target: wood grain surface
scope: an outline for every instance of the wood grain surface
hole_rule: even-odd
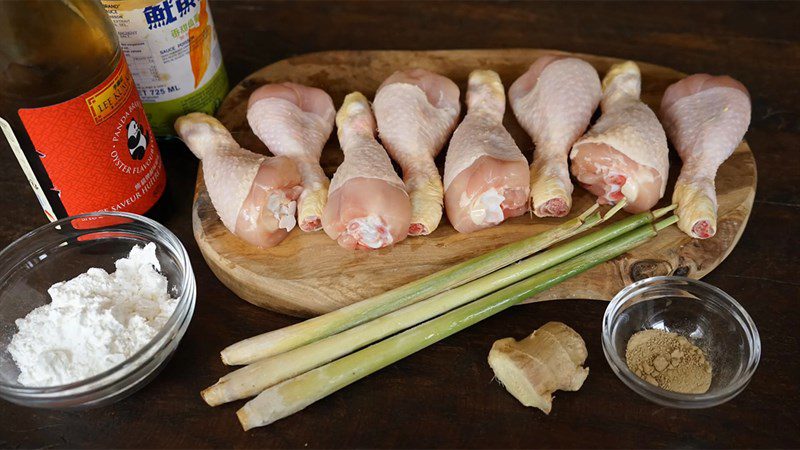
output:
[[[191,216],[198,162],[179,141],[160,142],[169,182],[161,202],[148,215],[171,229],[187,247],[197,279],[198,295],[194,318],[174,357],[152,383],[125,401],[102,409],[64,412],[27,409],[0,400],[0,448],[556,448],[799,448],[798,415],[800,408],[800,314],[797,307],[800,296],[800,82],[800,33],[797,3],[757,2],[446,2],[210,1],[227,69],[233,85],[268,64],[305,53],[334,50],[420,50],[474,48],[551,48],[644,61],[688,72],[728,73],[748,86],[753,100],[753,121],[746,137],[758,166],[758,188],[749,222],[736,248],[705,280],[729,293],[746,308],[759,328],[763,346],[761,363],[748,387],[731,402],[707,410],[679,410],[659,407],[636,395],[619,381],[605,361],[600,343],[601,319],[606,302],[562,301],[519,306],[478,324],[397,363],[269,427],[243,433],[234,414],[241,402],[210,409],[198,393],[229,371],[218,359],[222,347],[250,336],[297,322],[295,318],[261,309],[237,298],[209,269],[194,241]],[[520,339],[550,320],[563,321],[578,331],[587,343],[590,374],[580,392],[557,394],[550,416],[523,407],[496,383],[485,359],[494,340],[511,336]],[[0,246],[47,221],[5,141],[0,137]]]
[[[224,227],[210,201],[200,169],[192,216],[195,238],[206,261],[220,280],[240,297],[254,304],[283,313],[300,316],[317,315],[381,293],[508,243],[533,235],[560,223],[565,219],[541,219],[526,214],[497,226],[468,234],[459,233],[446,221],[429,236],[409,238],[391,247],[377,251],[352,251],[341,248],[323,232],[307,233],[295,228],[283,243],[269,249],[259,249],[239,239]],[[269,154],[263,143],[252,133],[246,118],[247,101],[252,91],[263,84],[288,81],[319,87],[327,91],[339,106],[347,93],[359,91],[371,98],[383,80],[395,71],[411,67],[421,67],[444,75],[455,81],[465,94],[469,72],[479,68],[496,70],[507,87],[541,55],[564,52],[534,49],[415,51],[342,51],[317,53],[295,57],[272,64],[248,76],[232,90],[216,114],[244,148]],[[560,299],[586,299],[609,300],[628,283],[650,276],[676,274],[699,278],[713,270],[730,252],[742,234],[751,210],[756,188],[756,166],[747,142],[743,142],[720,169],[716,181],[719,206],[718,233],[710,240],[691,239],[675,227],[665,230],[648,243],[540,294],[529,301]],[[639,63],[643,79],[642,98],[657,112],[665,88],[685,75],[675,70],[647,63]],[[504,124],[528,158],[532,157],[533,143],[507,107]],[[322,164],[330,177],[342,159],[342,153],[334,134],[323,151]],[[595,202],[595,196],[576,186],[570,217],[576,215]],[[601,76],[619,59],[583,54],[577,56],[593,64]],[[673,184],[680,168],[679,161],[673,161],[669,187],[659,206],[670,204]],[[443,171],[444,150],[436,160]]]

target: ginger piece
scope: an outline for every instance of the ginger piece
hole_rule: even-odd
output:
[[[582,366],[588,355],[584,341],[578,333],[561,322],[548,322],[524,339],[517,341],[512,338],[500,339],[494,343],[488,357],[488,361],[500,383],[516,398],[524,405],[535,407],[549,415],[552,405],[552,393],[557,390],[578,391],[589,374],[589,369]]]

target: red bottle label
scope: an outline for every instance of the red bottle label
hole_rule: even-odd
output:
[[[69,215],[98,211],[127,211],[141,214],[153,206],[163,192],[166,179],[160,154],[130,72],[123,55],[113,74],[95,88],[83,95],[57,105],[19,110],[20,118],[65,209]]]

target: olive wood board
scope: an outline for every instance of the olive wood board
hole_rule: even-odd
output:
[[[193,207],[193,232],[204,258],[217,277],[238,296],[256,305],[290,315],[307,317],[330,311],[393,288],[503,245],[538,233],[566,219],[542,219],[528,215],[515,218],[497,226],[469,234],[457,233],[445,219],[432,235],[409,238],[389,248],[371,251],[343,249],[322,231],[307,233],[295,228],[283,242],[273,248],[261,249],[241,241],[224,227],[210,201],[199,169]],[[322,88],[330,94],[338,108],[346,94],[358,90],[371,99],[382,81],[397,69],[420,67],[448,76],[459,85],[463,104],[468,74],[474,69],[487,68],[499,73],[506,88],[539,57],[546,54],[569,54],[561,51],[534,49],[411,51],[332,51],[303,55],[276,62],[254,73],[233,88],[216,114],[244,148],[268,154],[267,149],[251,131],[246,119],[247,100],[253,90],[266,83],[290,81]],[[742,142],[731,157],[721,166],[716,179],[719,207],[718,232],[712,239],[694,240],[674,226],[664,230],[655,238],[630,252],[539,294],[527,302],[559,299],[586,299],[609,300],[625,285],[648,276],[674,274],[700,278],[716,267],[732,250],[743,232],[753,205],[757,176],[754,157],[747,143]],[[666,86],[684,77],[684,73],[666,67],[639,62],[643,79],[642,98],[656,112]],[[507,107],[504,123],[530,161],[534,145]],[[334,131],[323,152],[322,166],[331,177],[343,157]],[[578,214],[596,201],[591,194],[576,185],[570,217]],[[602,78],[610,66],[622,59],[584,54],[574,54],[594,65]],[[681,162],[671,149],[670,183],[659,207],[668,205]],[[443,167],[445,148],[436,160]],[[628,215],[622,211],[615,219]]]

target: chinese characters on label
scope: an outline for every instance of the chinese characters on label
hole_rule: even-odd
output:
[[[149,29],[156,29],[171,24],[177,20],[175,14],[176,10],[179,17],[183,17],[193,9],[197,7],[196,0],[165,0],[161,2],[144,8],[143,12]]]

